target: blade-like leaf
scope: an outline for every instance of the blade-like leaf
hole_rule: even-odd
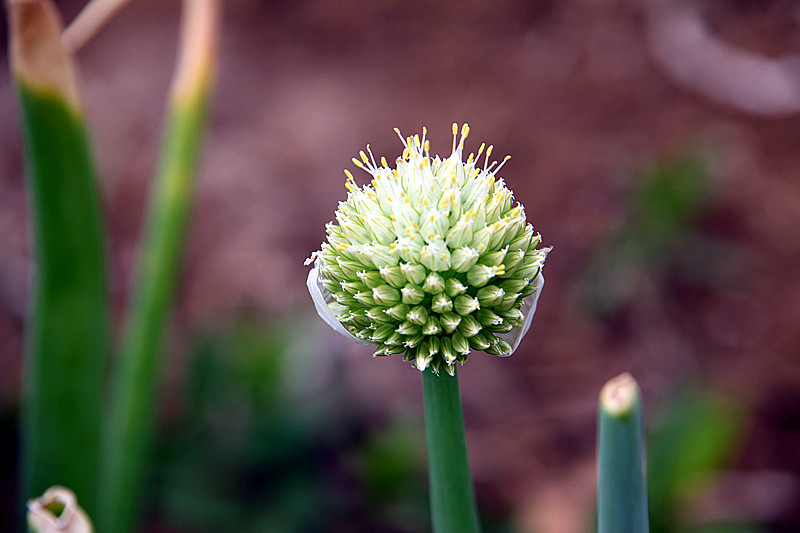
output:
[[[10,63],[17,87],[23,133],[36,264],[25,364],[25,389],[23,423],[23,496],[35,496],[54,484],[70,485],[88,509],[92,510],[98,477],[99,438],[102,398],[102,381],[109,343],[106,267],[100,204],[85,121],[80,107],[73,59],[59,44],[62,26],[59,14],[50,0],[8,1],[11,35]]]

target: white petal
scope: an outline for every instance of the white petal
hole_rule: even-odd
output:
[[[536,289],[532,294],[524,298],[520,310],[524,316],[524,322],[519,326],[504,334],[495,333],[495,335],[507,341],[513,347],[509,355],[513,354],[517,349],[522,339],[528,331],[537,307],[538,300],[544,285],[544,278],[541,272],[534,281]]]
[[[322,284],[319,277],[319,273],[321,265],[321,259],[318,257],[308,275],[307,282],[307,286],[318,314],[332,329],[349,339],[360,344],[367,345],[374,345],[374,344],[358,338],[349,332],[339,321],[327,305],[335,301],[333,296]]]

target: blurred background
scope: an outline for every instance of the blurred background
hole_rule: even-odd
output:
[[[469,151],[485,141],[513,157],[501,172],[546,244],[554,247],[545,267],[547,282],[531,331],[513,358],[502,360],[477,352],[460,371],[470,455],[486,533],[586,533],[593,530],[595,406],[603,382],[630,369],[644,389],[649,442],[653,532],[797,532],[800,526],[800,20],[797,0],[712,0],[648,2],[634,0],[430,1],[227,0],[219,76],[177,309],[165,365],[157,441],[147,501],[147,532],[245,531],[415,533],[429,531],[420,375],[397,356],[374,361],[368,348],[346,342],[317,319],[305,287],[304,260],[324,239],[324,226],[346,194],[342,170],[366,143],[391,161],[402,151],[393,126],[410,135],[427,125],[433,152],[449,155],[451,122],[470,123]],[[176,44],[179,9],[178,1],[135,0],[79,53],[86,105],[100,163],[117,320],[128,299]],[[11,529],[23,339],[31,268],[21,150],[14,98],[5,59],[0,74],[0,500],[0,530]],[[83,2],[58,2],[69,21]]]

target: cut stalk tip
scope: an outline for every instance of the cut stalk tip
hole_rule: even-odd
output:
[[[12,71],[19,81],[34,89],[53,92],[62,96],[70,106],[77,110],[80,109],[80,103],[76,71],[71,56],[61,44],[61,34],[63,27],[61,15],[51,0],[5,0],[9,14],[10,42],[10,60]]]
[[[204,93],[208,88],[213,78],[216,61],[217,44],[221,14],[221,4],[219,0],[185,0],[179,49],[176,68],[172,83],[172,97],[178,102],[186,102],[196,95]]]
[[[607,382],[602,389],[600,395],[600,404],[602,409],[610,415],[616,417],[623,417],[629,414],[638,402],[640,397],[639,388],[637,382],[629,372],[625,372]]]
[[[60,486],[54,486],[46,491],[42,496],[28,501],[28,523],[30,531],[34,533],[93,533],[93,527],[90,520],[85,512],[78,504],[76,496],[71,490]]]

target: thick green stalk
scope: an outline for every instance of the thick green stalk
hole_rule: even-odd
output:
[[[169,104],[160,164],[151,198],[138,278],[133,295],[114,384],[103,457],[104,477],[100,495],[102,506],[98,514],[99,531],[110,533],[125,533],[135,526],[141,491],[145,477],[153,422],[162,347],[174,298],[188,222],[205,121],[214,55],[218,0],[185,0],[183,40]]]
[[[648,533],[649,525],[643,438],[641,401],[638,385],[630,374],[625,373],[607,382],[600,393],[599,412],[598,465],[598,533]]]
[[[93,509],[97,480],[102,397],[102,381],[109,348],[109,331],[105,253],[99,196],[85,121],[79,104],[75,70],[70,56],[60,46],[61,19],[50,1],[12,1],[8,1],[11,35],[11,61],[20,107],[36,264],[25,364],[25,383],[23,405],[23,498],[34,497],[56,483],[71,487],[89,510]]]
[[[429,483],[431,510],[434,533],[478,533],[480,529],[470,469],[468,460],[460,395],[457,375],[451,376],[444,372],[437,376],[429,368],[423,372],[424,406],[429,466]]]

